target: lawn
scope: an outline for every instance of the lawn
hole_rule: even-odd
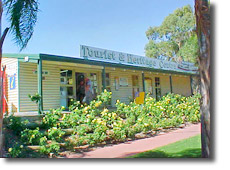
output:
[[[176,142],[156,149],[145,152],[140,153],[129,157],[127,158],[201,158],[201,136],[199,135],[193,137]]]

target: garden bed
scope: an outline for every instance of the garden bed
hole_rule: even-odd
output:
[[[89,105],[82,105],[78,102],[74,102],[70,108],[71,113],[63,113],[64,108],[56,109],[51,110],[43,116],[40,126],[27,126],[28,122],[23,122],[15,117],[10,117],[5,120],[7,123],[7,128],[12,130],[15,135],[18,136],[18,144],[12,148],[8,146],[9,156],[12,157],[19,157],[22,152],[27,149],[34,150],[42,155],[49,156],[61,156],[66,151],[79,152],[91,150],[96,147],[114,144],[149,137],[151,137],[160,133],[169,131],[175,128],[183,128],[187,122],[195,123],[200,121],[199,107],[199,101],[200,95],[186,97],[176,94],[169,94],[163,97],[158,102],[153,98],[147,96],[143,105],[141,105],[131,102],[129,105],[122,103],[118,100],[116,104],[116,110],[110,111],[105,107],[111,98],[111,92],[106,92],[106,91],[98,96],[96,100],[92,101]],[[104,109],[99,108],[104,105]]]

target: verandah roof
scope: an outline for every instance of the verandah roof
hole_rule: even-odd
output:
[[[143,67],[139,66],[122,64],[118,63],[113,63],[105,61],[101,61],[91,60],[86,59],[77,57],[66,56],[47,54],[3,54],[3,57],[12,58],[16,58],[20,60],[18,61],[25,61],[25,57],[28,57],[30,63],[31,62],[36,62],[36,64],[38,60],[55,61],[64,62],[77,63],[84,64],[101,66],[106,67],[115,67],[119,68],[136,70],[145,71],[155,72],[172,74],[189,75],[199,75],[194,73],[188,72],[181,72],[169,70],[165,70],[152,68]]]

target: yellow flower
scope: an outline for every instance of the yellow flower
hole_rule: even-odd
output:
[[[97,103],[96,102],[95,107],[99,107],[100,105],[101,104]]]
[[[141,122],[142,120],[142,118],[138,118],[138,121]]]
[[[145,123],[144,122],[144,126],[146,127],[150,124]]]
[[[112,117],[114,118],[118,115],[116,113],[112,113]]]
[[[11,152],[12,150],[12,148],[10,148],[9,147],[8,152]]]
[[[108,109],[105,108],[101,113],[102,115],[108,113]]]
[[[66,115],[67,114],[63,114],[62,120],[63,119],[64,119]]]

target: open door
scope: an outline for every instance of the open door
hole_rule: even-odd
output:
[[[136,99],[134,98],[139,97],[139,91],[140,93],[139,88],[139,80],[137,75],[133,75],[132,78],[132,86],[133,90],[132,88],[133,94],[133,99]]]
[[[75,74],[76,80],[76,100],[81,102],[82,104],[83,102],[83,100],[85,96],[85,77],[84,73],[80,73],[76,72]]]

